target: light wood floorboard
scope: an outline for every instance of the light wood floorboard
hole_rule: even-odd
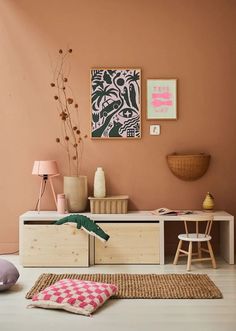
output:
[[[73,314],[57,310],[50,310],[34,308],[30,309],[26,307],[31,301],[24,298],[27,291],[31,288],[35,281],[41,273],[133,273],[186,273],[186,262],[179,265],[174,265],[170,263],[163,266],[158,265],[134,266],[119,265],[107,266],[93,266],[89,268],[24,268],[19,265],[19,257],[15,255],[9,256],[0,256],[14,263],[17,267],[21,275],[16,285],[9,291],[0,293],[0,331],[33,330],[33,331],[54,330],[60,331],[67,330],[79,330],[114,331],[118,330],[153,331],[169,330],[182,331],[185,329],[192,331],[231,331],[236,330],[236,265],[229,265],[222,260],[217,260],[218,265],[218,269],[212,269],[211,264],[193,264],[191,273],[207,273],[223,293],[223,299],[211,300],[111,300],[95,313],[92,318]]]

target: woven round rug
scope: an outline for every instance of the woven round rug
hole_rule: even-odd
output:
[[[45,273],[40,276],[30,291],[26,294],[26,298],[29,299],[33,297],[33,295],[37,293],[61,279],[77,279],[116,284],[118,287],[118,291],[112,298],[133,299],[211,299],[217,299],[222,298],[222,294],[210,278],[205,274],[47,274]]]

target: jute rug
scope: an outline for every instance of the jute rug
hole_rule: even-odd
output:
[[[36,293],[44,289],[48,286],[53,284],[57,281],[66,278],[86,280],[108,283],[112,283],[118,285],[118,293],[112,297],[114,298],[133,299],[141,299],[217,299],[222,298],[222,294],[216,286],[206,274],[42,274],[31,289],[26,295],[26,299],[30,299]]]

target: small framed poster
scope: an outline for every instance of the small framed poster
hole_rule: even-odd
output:
[[[97,69],[91,69],[91,138],[104,139],[136,139],[141,137],[141,69],[125,68],[99,68]]]
[[[177,120],[177,79],[147,79],[147,119],[173,120]]]

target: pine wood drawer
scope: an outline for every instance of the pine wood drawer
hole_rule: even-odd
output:
[[[105,222],[96,222],[106,232],[111,236],[106,245],[97,239],[95,239],[95,264],[159,264],[160,260],[159,255],[159,248],[160,244],[159,235],[159,223],[150,222],[115,222],[111,223]]]
[[[45,266],[70,267],[89,266],[89,235],[85,232],[69,225],[63,225],[45,224],[37,224],[37,221],[24,223],[20,230],[20,261],[22,265],[31,267],[38,266],[47,267]]]

